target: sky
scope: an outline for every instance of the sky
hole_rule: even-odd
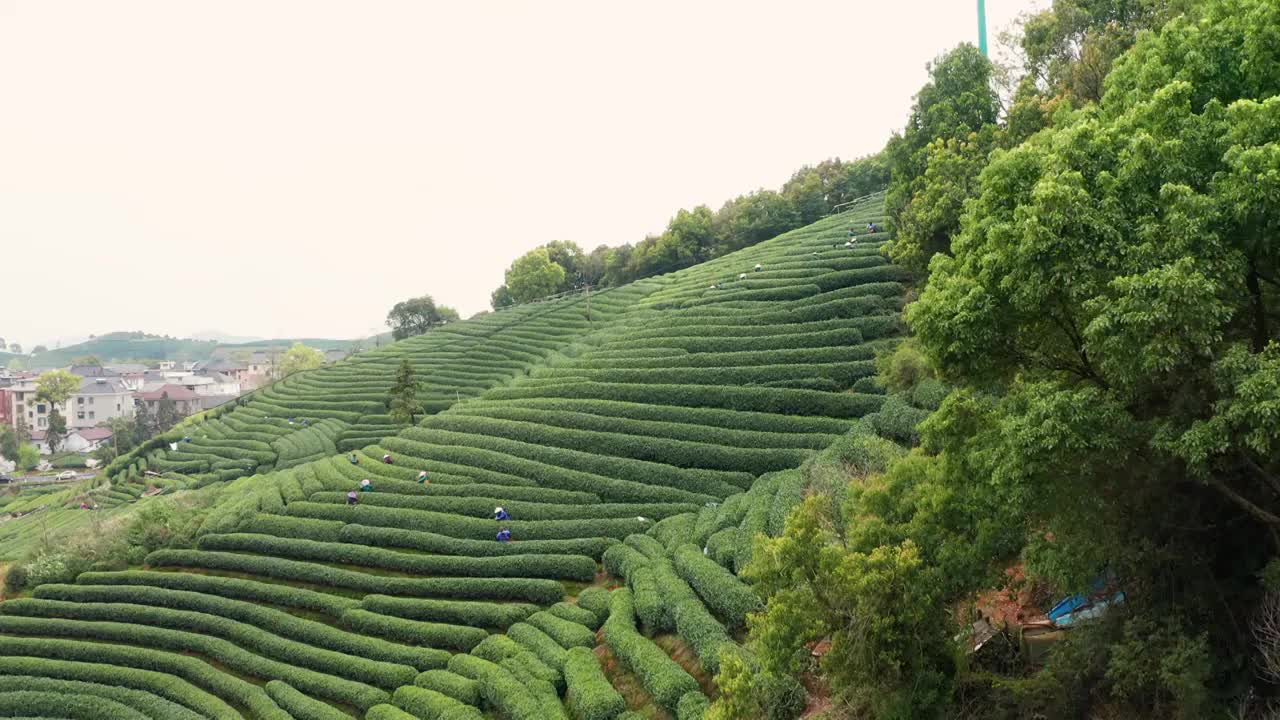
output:
[[[958,43],[977,39],[974,0],[815,1],[653,0],[644,3],[495,1],[159,0],[0,0],[0,296],[0,337],[27,345],[125,329],[183,336],[208,330],[262,337],[357,337],[381,330],[394,302],[426,293],[468,315],[484,310],[513,258],[552,239],[573,240],[586,249],[637,241],[661,230],[676,210],[780,185],[800,166],[835,156],[848,159],[875,152],[903,125],[930,60]],[[986,0],[990,39],[1020,13],[1045,5],[1044,0]]]

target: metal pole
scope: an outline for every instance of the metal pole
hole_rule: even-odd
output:
[[[985,12],[985,0],[977,0],[978,26],[978,40],[979,48],[984,57],[988,57],[988,51]]]

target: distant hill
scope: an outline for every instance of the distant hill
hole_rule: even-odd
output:
[[[104,363],[153,360],[204,361],[221,354],[219,349],[245,350],[250,351],[275,347],[284,349],[298,341],[321,350],[348,350],[355,341],[323,338],[279,339],[260,340],[237,344],[224,344],[214,341],[156,335],[140,332],[114,332],[94,337],[83,342],[35,354],[27,358],[32,368],[50,368],[71,365],[75,359],[87,356],[95,356]],[[12,354],[0,353],[0,360],[7,363]],[[361,341],[367,347],[373,345],[372,341]]]

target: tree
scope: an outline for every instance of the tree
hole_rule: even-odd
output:
[[[56,454],[67,434],[67,428],[65,418],[55,408],[50,412],[45,433],[45,441],[51,454]]]
[[[147,402],[137,402],[135,409],[132,430],[132,445],[139,445],[151,439],[158,431],[155,416]]]
[[[14,354],[22,354],[22,346],[18,343],[10,343],[9,347],[9,351]]]
[[[390,414],[393,422],[404,424],[415,424],[417,414],[423,413],[423,407],[416,399],[417,386],[414,369],[407,359],[402,359],[397,371],[395,380],[389,394],[389,402]]]
[[[583,269],[586,259],[582,249],[573,241],[556,241],[548,242],[545,246],[549,259],[564,269],[565,273],[563,280],[555,292],[564,292],[581,287],[585,284],[583,277]]]
[[[56,453],[66,434],[66,422],[62,415],[61,408],[73,394],[79,390],[82,379],[78,376],[64,370],[52,370],[41,374],[36,380],[37,388],[36,395],[37,399],[51,404],[46,432],[46,441],[51,453]]]
[[[392,330],[393,339],[397,341],[425,333],[436,327],[460,319],[456,310],[444,305],[437,306],[430,294],[419,297],[397,303],[388,314],[386,323]]]
[[[102,367],[103,365],[102,361],[95,355],[88,355],[74,358],[71,364],[74,366],[83,366]]]
[[[48,352],[47,346],[43,345],[36,345],[31,352],[32,355]]]
[[[280,363],[280,377],[287,377],[295,373],[320,367],[324,361],[324,353],[319,350],[300,343],[294,343],[283,356]]]
[[[40,464],[40,454],[38,448],[33,445],[24,443],[19,447],[17,465],[27,471],[33,470]]]
[[[24,356],[12,356],[6,364],[7,369],[12,370],[25,370],[29,368],[29,362]]]
[[[80,377],[64,370],[50,370],[38,376],[36,381],[37,387],[36,395],[38,399],[50,403],[56,407],[60,406],[79,390],[82,381]]]
[[[17,433],[13,428],[7,425],[0,425],[0,457],[16,462],[19,458],[18,452],[21,442]]]
[[[3,351],[6,347],[7,349],[7,345],[3,337],[0,337],[0,351]]]
[[[911,205],[917,201],[929,202],[921,197],[930,181],[948,182],[954,174],[952,170],[926,178],[931,161],[944,157],[949,160],[979,151],[984,145],[969,147],[948,145],[953,140],[970,143],[970,136],[995,125],[1000,101],[991,86],[992,65],[973,45],[963,44],[938,58],[929,68],[930,78],[916,96],[911,114],[903,134],[893,136],[886,147],[885,154],[891,175],[886,197],[886,210],[896,228],[912,216]],[[890,252],[895,257],[910,257],[916,269],[922,269],[933,251],[949,251],[949,233],[958,226],[958,209],[953,202],[935,203],[934,209],[951,209],[950,214],[931,218],[925,225],[926,231],[920,231],[907,238],[899,237]],[[916,210],[914,216],[935,214],[930,211]],[[930,247],[920,246],[921,241],[929,241]],[[945,189],[934,193],[947,194]]]
[[[167,392],[163,392],[158,402],[154,417],[154,422],[156,433],[163,433],[173,428],[181,419],[181,417],[177,410],[176,403],[169,397]]]
[[[1135,622],[1161,627],[1164,641],[1144,645],[1120,623],[1098,627],[1112,647],[1147,655],[1196,645],[1200,629],[1217,617],[1249,617],[1260,595],[1259,575],[1280,554],[1280,328],[1275,309],[1280,306],[1280,164],[1280,6],[1268,0],[1211,0],[1140,39],[1114,64],[1098,107],[1057,116],[1057,123],[1016,148],[995,152],[964,212],[952,256],[934,256],[928,286],[906,317],[941,374],[961,387],[926,424],[926,444],[968,464],[969,480],[1010,501],[1008,509],[1035,528],[1025,552],[1030,571],[1065,590],[1084,589],[1104,569],[1140,591],[1125,611]],[[1240,624],[1215,628],[1208,649],[1219,686],[1238,692],[1236,663],[1251,650]],[[1110,692],[1127,703],[1170,692],[1157,672],[1136,685],[1116,682]],[[1181,717],[1205,717],[1210,689],[1201,685],[1185,688]]]
[[[564,268],[552,261],[546,247],[539,247],[515,260],[505,273],[505,284],[514,303],[527,303],[555,293],[564,283],[566,274]]]
[[[512,296],[510,290],[504,283],[491,293],[491,307],[495,310],[501,309],[515,305],[516,301]]]

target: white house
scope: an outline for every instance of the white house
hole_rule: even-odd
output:
[[[134,414],[134,404],[132,400],[132,392],[119,377],[87,377],[82,380],[80,389],[68,402],[68,408],[64,415],[67,419],[68,428],[93,428],[105,421],[117,418],[131,418]]]
[[[100,447],[111,443],[113,435],[111,429],[94,427],[71,430],[58,446],[58,452],[72,452],[84,454],[92,452]],[[36,430],[31,432],[31,441],[37,448],[41,454],[51,454],[50,449],[46,441],[46,430]]]

